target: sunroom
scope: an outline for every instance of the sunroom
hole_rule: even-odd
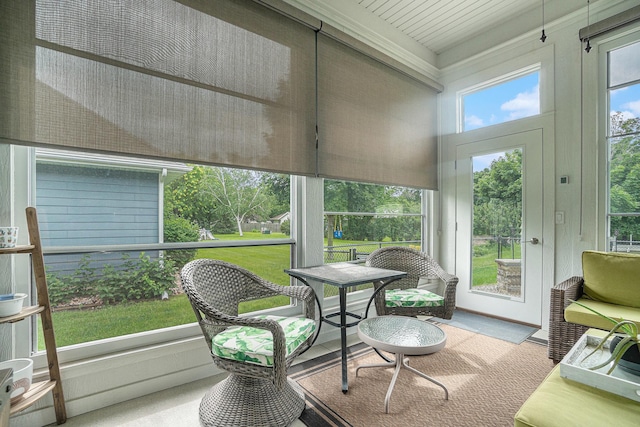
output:
[[[19,243],[28,243],[25,208],[35,206],[40,220],[68,417],[220,374],[213,365],[190,307],[175,280],[181,266],[193,258],[217,258],[237,264],[284,285],[296,284],[284,270],[343,261],[362,263],[376,248],[398,245],[419,248],[458,278],[456,309],[548,331],[551,286],[582,273],[582,251],[638,252],[640,195],[633,181],[640,164],[632,149],[640,131],[640,29],[638,3],[630,0],[432,1],[329,0],[95,1],[2,0],[0,10],[0,224],[20,227]],[[36,318],[0,327],[0,360],[32,357],[36,375],[47,370],[40,328]],[[0,257],[0,294],[20,292],[35,296],[28,257]],[[44,426],[56,421],[50,397],[11,419],[11,426]],[[287,300],[266,300],[246,308],[246,312],[297,313],[301,309]],[[349,290],[348,310],[362,314],[374,288],[365,286]],[[335,310],[339,303],[335,287],[315,285],[323,310]],[[167,272],[166,280],[115,286],[141,273]],[[339,339],[339,330],[323,327],[318,344]],[[514,272],[515,282],[500,284],[497,277]],[[271,219],[287,213],[290,219],[272,228]]]

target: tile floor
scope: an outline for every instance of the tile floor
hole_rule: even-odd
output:
[[[156,427],[160,426],[183,427],[199,426],[198,413],[199,404],[202,397],[211,386],[225,377],[227,373],[223,373],[216,376],[162,391],[70,418],[65,422],[65,427],[111,427],[115,426],[124,427]],[[297,363],[340,349],[340,341],[336,340],[325,343],[314,345],[311,349],[296,359]],[[547,331],[538,331],[532,336],[543,340],[547,339]],[[360,342],[356,334],[348,337],[348,346]],[[301,421],[296,420],[291,427],[305,427]],[[335,387],[341,387],[338,380]]]

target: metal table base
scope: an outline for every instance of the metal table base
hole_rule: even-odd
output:
[[[307,280],[314,280],[339,288],[339,312],[326,315],[320,314],[322,322],[340,328],[341,345],[342,393],[348,393],[347,362],[347,328],[358,325],[363,316],[347,312],[347,288],[376,281],[385,281],[383,287],[396,280],[406,277],[407,272],[370,267],[348,262],[342,262],[318,266],[284,270],[286,273],[299,280],[305,285],[310,286]],[[336,316],[340,317],[339,323],[328,319]],[[347,323],[347,316],[354,318],[356,321]],[[366,307],[370,306],[371,299]]]
[[[396,353],[394,361],[383,363],[363,365],[356,368],[356,377],[358,376],[358,372],[360,369],[367,368],[382,367],[386,368],[395,366],[395,370],[392,379],[385,397],[385,413],[389,413],[389,403],[392,392],[402,366],[415,374],[436,384],[444,389],[445,393],[445,400],[448,400],[448,390],[445,385],[410,366],[409,365],[409,359],[405,357],[403,353]]]

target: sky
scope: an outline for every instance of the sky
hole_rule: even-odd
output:
[[[539,86],[538,73],[534,73],[524,77],[464,96],[465,131],[471,130],[516,119],[539,114]],[[640,117],[640,84],[634,85],[612,91],[610,101],[611,112],[623,112],[625,118]]]
[[[611,113],[618,112],[618,111],[622,112],[625,118],[635,118],[640,117],[640,84],[636,84],[628,87],[612,91],[610,98],[610,107]]]
[[[463,130],[467,131],[491,125],[538,114],[540,113],[539,100],[539,72],[535,72],[519,78],[463,96],[465,124]]]
[[[539,72],[535,72],[516,79],[466,95],[463,100],[465,120],[464,129],[466,131],[521,118],[540,114],[539,99]],[[492,161],[505,155],[501,152],[473,157],[473,171],[479,171],[489,167]]]
[[[467,95],[463,97],[465,120],[464,130],[467,131],[520,118],[540,114],[539,101],[539,73],[535,72],[520,78]],[[610,113],[621,112],[626,119],[640,117],[640,83],[619,89],[612,90],[610,98]],[[491,161],[505,154],[503,153],[495,153],[482,156],[473,157],[473,168],[475,172],[490,166]],[[639,77],[636,67],[628,67],[635,70],[633,76],[621,71],[618,75],[618,80],[634,80]],[[618,62],[619,68],[626,64],[630,62],[637,63],[639,59],[634,56],[631,60],[622,60]]]
[[[503,151],[498,153],[493,153],[485,155],[479,156],[475,156],[472,158],[473,166],[473,173],[481,171],[491,166],[491,162],[496,159],[500,157],[504,157],[505,153]]]

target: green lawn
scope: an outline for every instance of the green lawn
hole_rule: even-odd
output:
[[[58,311],[52,313],[56,336],[56,343],[58,347],[135,333],[195,322],[195,318],[187,297],[183,295],[178,295],[165,300],[149,301],[105,306],[95,309]],[[40,326],[39,328],[38,346],[40,351],[44,349],[44,343]]]
[[[58,347],[113,337],[158,329],[195,322],[195,317],[186,295],[173,295],[167,300],[146,301],[104,306],[93,309],[58,311],[52,313],[56,334],[56,341]],[[207,258],[218,259],[242,266],[277,284],[289,285],[289,277],[283,270],[289,267],[290,245],[279,246],[223,248],[199,249],[195,258]],[[289,299],[285,297],[274,297],[241,304],[241,312],[247,312],[289,304]],[[222,240],[253,240],[287,238],[283,233],[276,233],[267,235],[256,232],[246,232],[242,238],[237,234],[215,236]],[[43,351],[44,347],[41,327],[39,327],[38,348]]]

